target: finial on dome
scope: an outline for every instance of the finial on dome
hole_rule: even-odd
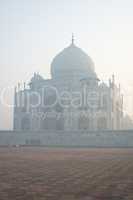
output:
[[[72,44],[74,44],[74,34],[72,32]]]

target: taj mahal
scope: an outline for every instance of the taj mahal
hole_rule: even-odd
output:
[[[14,112],[14,130],[28,130],[32,131],[47,130],[62,130],[66,131],[77,130],[122,130],[123,112],[123,97],[120,85],[117,86],[114,74],[108,81],[108,83],[101,81],[96,73],[94,63],[90,57],[81,49],[75,45],[74,37],[72,37],[71,44],[55,56],[51,64],[51,79],[44,79],[39,73],[35,73],[31,79],[28,84],[24,84],[22,88],[19,83],[15,88],[14,103],[15,101]]]

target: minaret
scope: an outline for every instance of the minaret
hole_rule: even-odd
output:
[[[17,87],[15,87],[14,90],[14,105],[13,118],[13,128],[15,131],[16,127],[16,120],[15,116],[17,109]]]
[[[114,86],[115,84],[115,75],[113,73],[112,78],[112,82]]]
[[[74,34],[72,32],[72,45],[74,45]]]
[[[17,106],[17,87],[15,85],[14,92],[14,106]]]
[[[24,91],[26,88],[26,83],[24,81]]]
[[[20,83],[18,83],[18,93],[20,90]]]

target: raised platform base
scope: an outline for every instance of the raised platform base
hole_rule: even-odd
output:
[[[125,130],[120,131],[102,131],[98,132],[98,131],[93,132],[83,131],[73,131],[69,132],[63,131],[14,131],[0,131],[0,146],[9,145],[9,146],[16,145],[34,145],[51,146],[74,147],[133,147],[133,130]]]

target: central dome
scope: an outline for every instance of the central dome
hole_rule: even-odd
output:
[[[62,79],[66,78],[70,78],[75,77],[80,79],[85,78],[97,78],[94,67],[94,64],[90,57],[81,49],[79,48],[72,42],[72,44],[59,53],[53,60],[51,66],[51,74],[53,79],[58,79],[62,78]]]

